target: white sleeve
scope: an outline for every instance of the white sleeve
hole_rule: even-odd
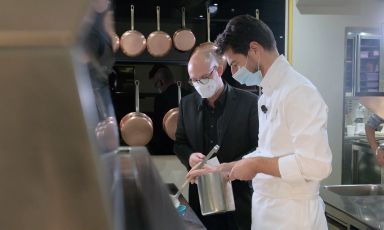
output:
[[[315,180],[319,181],[327,177],[331,172],[331,168],[332,154],[328,143],[327,126],[327,116],[328,110],[327,106],[316,89],[308,85],[309,86],[300,86],[288,95],[283,107],[284,108],[283,115],[291,136],[294,147],[294,154],[280,158],[278,163],[280,172],[282,179],[292,182],[297,182],[305,180]]]

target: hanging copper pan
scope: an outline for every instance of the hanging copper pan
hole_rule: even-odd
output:
[[[136,80],[135,83],[136,91],[135,89],[135,94],[136,112],[132,112],[126,115],[121,119],[120,124],[120,128],[123,140],[130,146],[143,146],[149,143],[152,137],[153,133],[153,125],[152,121],[146,114],[139,112],[139,81]]]
[[[179,107],[175,108],[173,108],[168,111],[165,115],[163,119],[163,128],[166,134],[173,140],[177,139],[176,138],[175,135],[177,127],[178,118],[179,112]],[[178,90],[178,101],[180,105],[181,95],[181,82],[179,81],[177,82]]]
[[[214,50],[218,49],[216,48],[218,47],[214,44],[216,43],[211,42],[210,37],[210,12],[208,6],[207,9],[207,42],[202,43],[196,47],[196,48],[193,53],[201,51]],[[223,66],[223,69],[224,71],[227,65],[227,62],[224,56],[221,56],[220,64]]]
[[[194,47],[196,40],[195,36],[191,30],[192,29],[187,29],[185,25],[185,7],[182,7],[182,27],[174,33],[173,38],[173,42],[174,46],[177,50],[185,52],[190,50]]]
[[[155,57],[162,57],[166,55],[171,50],[172,46],[172,40],[170,36],[167,33],[160,30],[160,7],[158,6],[156,7],[157,17],[157,31],[152,32],[148,37],[147,40],[147,49],[150,54]]]
[[[259,19],[259,9],[256,9],[255,12],[255,16],[258,21]]]
[[[120,45],[122,50],[124,54],[130,57],[134,57],[140,55],[145,50],[146,46],[146,40],[144,35],[140,32],[136,30],[134,30],[134,7],[135,6],[131,5],[131,30],[126,31],[121,37],[120,41]]]

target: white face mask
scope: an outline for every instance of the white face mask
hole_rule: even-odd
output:
[[[193,82],[194,87],[199,94],[200,94],[202,98],[209,98],[213,96],[216,92],[218,88],[218,85],[215,79],[208,79],[208,83],[204,84],[202,84],[198,82]]]
[[[263,78],[259,67],[259,60],[258,63],[258,70],[254,73],[250,72],[246,67],[247,61],[248,61],[248,57],[247,55],[247,60],[245,65],[239,68],[235,74],[233,74],[233,78],[241,84],[244,84],[248,86],[253,86],[255,85],[260,86],[260,82],[261,82]]]

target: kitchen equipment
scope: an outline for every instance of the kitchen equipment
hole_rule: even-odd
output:
[[[202,43],[196,47],[196,48],[193,52],[193,53],[202,51],[204,52],[210,50],[216,50],[217,48],[218,47],[214,44],[216,43],[211,42],[210,37],[210,12],[208,6],[207,9],[207,42]],[[223,67],[223,73],[226,67],[227,66],[225,57],[224,56],[220,56],[220,60],[219,61],[220,63]]]
[[[120,43],[121,48],[124,54],[130,57],[134,57],[140,55],[145,50],[147,41],[146,40],[144,35],[140,32],[136,30],[134,30],[134,7],[135,6],[131,5],[131,30],[127,31],[121,36]]]
[[[382,66],[384,60],[381,56],[379,51],[382,50],[383,43],[382,34],[380,28],[358,27],[346,27],[346,39],[344,67],[345,96],[358,96],[362,94],[373,92],[381,92],[383,89],[383,77],[380,71],[380,66]]]
[[[197,51],[201,49],[209,49],[216,46],[215,45],[212,41],[211,43],[210,36],[210,14],[209,7],[206,8],[207,12],[206,11],[207,15],[207,42],[202,43],[196,48],[196,52]]]
[[[173,41],[174,47],[180,51],[184,51],[183,52],[191,50],[195,44],[196,40],[195,36],[191,30],[191,29],[186,28],[185,23],[185,7],[182,7],[182,27],[174,33],[173,37]]]
[[[179,112],[179,108],[177,107],[178,108],[173,108],[168,111],[165,115],[163,119],[163,128],[166,134],[173,140],[177,139],[176,138],[175,135],[177,127],[178,118]],[[179,81],[177,82],[178,90],[178,101],[180,104],[181,96],[181,82]]]
[[[116,119],[113,117],[107,117],[107,118],[98,123],[95,129],[95,132],[98,143],[101,148],[106,152],[110,152],[118,149],[119,145],[119,140],[117,124]]]
[[[380,167],[380,171],[381,171],[380,175],[381,179],[381,184],[384,184],[384,167]],[[378,151],[379,149],[384,150],[384,143],[381,143],[376,150],[375,153],[376,157],[378,155]]]
[[[204,159],[193,167],[192,166],[191,170],[202,168],[207,161],[213,156],[213,154],[217,153],[217,152],[220,148],[220,146],[219,145],[215,145],[208,154],[208,155],[205,156]],[[180,188],[178,192],[174,195],[170,197],[172,198],[174,203],[175,203],[174,199],[178,199],[178,198],[183,190],[189,182],[189,180],[186,180]]]
[[[232,188],[231,182],[223,177],[223,174],[220,172],[211,172],[198,177],[197,180],[199,199],[200,206],[202,215],[208,215],[221,213],[235,210],[235,206]]]
[[[158,6],[156,7],[157,15],[157,31],[152,32],[148,37],[147,40],[147,49],[150,54],[155,57],[162,57],[166,55],[171,50],[172,46],[172,40],[170,36],[167,33],[160,30],[160,7]]]
[[[120,122],[120,128],[123,140],[130,146],[143,146],[147,144],[151,140],[153,133],[153,124],[151,119],[146,114],[139,112],[139,82],[137,79],[135,82],[135,97],[136,111],[129,113],[122,118]]]

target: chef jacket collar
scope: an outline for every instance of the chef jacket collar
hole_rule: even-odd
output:
[[[289,66],[289,64],[285,58],[284,55],[280,55],[272,64],[261,82],[260,85],[262,88],[263,93],[268,94],[266,95],[271,95],[273,91],[278,85],[281,81],[284,76],[284,75],[280,74],[281,72],[285,70],[287,65]]]

